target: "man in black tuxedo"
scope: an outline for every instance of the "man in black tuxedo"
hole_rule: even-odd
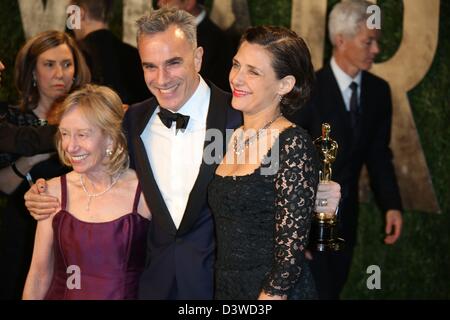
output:
[[[392,160],[392,153],[389,147],[391,130],[392,106],[389,85],[382,79],[368,72],[379,50],[378,43],[379,29],[368,29],[366,22],[368,17],[366,8],[373,4],[366,1],[344,1],[339,3],[332,9],[329,19],[329,36],[333,46],[333,55],[330,63],[316,73],[316,90],[310,103],[293,116],[291,120],[308,130],[312,137],[321,136],[321,124],[325,122],[331,124],[331,136],[339,145],[336,159],[332,167],[332,178],[341,185],[342,198],[338,214],[341,235],[345,240],[345,249],[339,252],[314,252],[311,265],[320,299],[337,299],[347,279],[356,240],[358,213],[358,183],[362,167],[366,165],[370,176],[371,186],[380,209],[385,213],[386,231],[385,244],[394,244],[400,235],[402,224],[402,206]]]
[[[203,62],[200,73],[203,77],[211,81],[220,88],[226,91],[230,91],[228,76],[231,68],[232,60],[236,49],[230,37],[213,22],[209,17],[204,6],[204,1],[200,0],[158,0],[158,7],[165,6],[173,6],[179,9],[187,11],[195,17],[195,22],[197,26],[197,39],[198,45],[202,47],[204,51],[203,58]]]
[[[226,129],[232,129],[242,125],[242,114],[231,107],[231,95],[217,88],[213,83],[204,80],[199,74],[202,62],[203,48],[197,47],[194,17],[185,11],[163,7],[138,20],[138,49],[142,62],[146,84],[155,97],[129,107],[124,119],[124,129],[127,134],[131,165],[136,171],[152,216],[147,242],[147,263],[140,280],[139,299],[213,299],[213,268],[215,253],[215,243],[213,219],[207,203],[207,188],[221,159],[216,157],[212,164],[208,155],[211,143],[217,142],[208,138],[207,133],[220,133],[224,139]],[[44,195],[38,195],[38,187],[34,186],[25,196],[27,208],[37,220],[44,218],[58,206],[54,198]],[[336,183],[320,187],[317,196],[328,200],[328,206],[320,209],[324,212],[334,211],[340,198],[339,187]],[[225,145],[220,141],[220,149],[224,152]]]
[[[79,6],[81,18],[80,29],[73,30],[78,43],[85,57],[91,72],[93,83],[107,86],[115,90],[125,104],[130,104],[138,102],[148,98],[151,95],[145,85],[139,55],[136,49],[117,38],[108,28],[108,22],[112,4],[112,0],[71,0],[71,4]]]
[[[194,17],[185,11],[164,7],[138,20],[138,48],[142,62],[146,83],[155,98],[131,106],[125,116],[124,123],[132,165],[138,174],[148,204],[152,213],[152,219],[147,246],[147,266],[141,278],[139,293],[140,299],[211,299],[213,291],[213,269],[215,245],[213,234],[213,220],[207,204],[207,187],[213,176],[217,163],[207,164],[203,156],[203,150],[208,144],[205,136],[207,129],[218,129],[225,136],[225,129],[240,126],[241,114],[230,107],[230,96],[198,75],[202,64],[203,49],[197,46]]]

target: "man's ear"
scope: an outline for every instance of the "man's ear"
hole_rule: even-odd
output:
[[[194,56],[195,70],[198,72],[200,72],[201,67],[202,63],[203,53],[204,52],[202,47],[197,47],[194,52]]]
[[[80,6],[80,19],[81,21],[85,21],[87,17],[87,13],[86,9],[82,6]]]
[[[197,4],[197,1],[195,0],[185,0],[183,5],[184,7],[183,9],[188,12],[191,13],[195,8]]]
[[[342,47],[342,46],[344,43],[344,36],[341,34],[337,34],[337,36],[336,34],[334,38],[335,40],[335,47],[338,48]]]
[[[291,75],[288,75],[286,76],[280,80],[279,90],[278,93],[281,96],[283,96],[291,91],[295,85],[296,81],[295,77]]]

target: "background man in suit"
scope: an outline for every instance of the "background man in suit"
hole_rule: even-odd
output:
[[[115,90],[125,104],[130,104],[138,102],[148,98],[151,95],[145,85],[139,55],[135,48],[123,42],[114,35],[108,28],[108,22],[112,7],[113,0],[72,0],[71,4],[79,6],[81,17],[80,29],[74,29],[74,34],[90,68],[93,83],[107,86]]]
[[[346,281],[350,267],[353,250],[356,240],[358,204],[358,183],[363,163],[367,166],[371,182],[371,186],[378,204],[385,215],[385,244],[394,244],[400,235],[402,224],[401,201],[392,161],[392,155],[389,145],[390,140],[392,108],[390,91],[388,83],[367,71],[371,67],[375,57],[379,52],[378,41],[380,30],[367,28],[366,22],[368,17],[366,10],[372,3],[365,1],[348,1],[335,4],[330,14],[328,27],[330,40],[333,46],[333,55],[330,63],[317,72],[316,90],[310,103],[293,116],[292,120],[308,130],[313,137],[320,136],[321,125],[324,121],[331,125],[331,137],[338,142],[339,148],[336,160],[333,165],[333,179],[341,185],[342,200],[339,208],[340,230],[342,236],[346,241],[344,250],[336,253],[314,253],[311,265],[320,299],[337,299]]]
[[[197,39],[198,45],[202,47],[204,51],[203,58],[203,62],[200,73],[203,77],[209,80],[222,89],[226,91],[230,91],[228,76],[231,68],[232,60],[236,49],[232,42],[231,38],[222,30],[209,18],[205,8],[203,0],[158,0],[158,7],[165,6],[173,6],[179,9],[187,11],[195,17],[195,22],[197,26]]]
[[[55,149],[53,138],[56,131],[56,127],[52,126],[33,127],[29,126],[15,126],[3,120],[7,111],[7,103],[0,102],[0,152],[9,153],[14,153],[26,156],[30,156],[39,153],[48,152]],[[1,84],[1,73],[4,71],[5,67],[0,60],[0,86]]]
[[[203,156],[204,149],[208,147],[210,142],[206,140],[206,129],[220,130],[224,138],[226,128],[235,128],[242,124],[242,114],[231,107],[231,96],[204,79],[199,74],[202,62],[203,48],[197,47],[195,18],[185,11],[163,7],[138,20],[138,48],[142,62],[146,84],[155,97],[131,106],[125,114],[124,129],[127,134],[131,165],[136,171],[152,216],[147,245],[147,264],[140,281],[139,298],[144,299],[213,299],[213,269],[215,245],[213,220],[207,202],[207,188],[214,175],[218,162],[212,163],[206,162]],[[27,207],[36,219],[44,218],[58,207],[55,198],[39,194],[35,185],[25,196]],[[328,206],[320,209],[326,212],[335,210],[340,196],[338,184],[331,184],[319,189],[318,197],[328,199]]]

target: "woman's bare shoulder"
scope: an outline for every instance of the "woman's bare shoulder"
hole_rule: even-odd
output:
[[[60,198],[61,196],[61,180],[62,176],[59,176],[47,181],[48,189],[48,193],[53,196]],[[67,185],[69,189],[71,187],[70,186],[75,184],[75,185],[79,183],[79,174],[73,171],[71,171],[65,175],[66,177]]]
[[[122,178],[126,181],[130,182],[134,182],[136,183],[138,182],[138,178],[136,173],[135,170],[131,169],[127,169],[126,171],[122,173]]]
[[[139,200],[138,209],[138,213],[145,218],[151,220],[151,213],[143,193],[141,193],[140,202]],[[131,190],[135,190],[139,181],[136,173],[133,169],[129,169],[123,174],[125,174],[124,179],[128,182],[130,187],[132,186]]]
[[[47,181],[46,180],[47,186],[47,193],[52,196],[56,197],[59,199],[61,196],[61,177],[58,176]]]

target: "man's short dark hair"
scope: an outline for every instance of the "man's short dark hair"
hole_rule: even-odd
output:
[[[87,11],[89,16],[91,19],[103,22],[108,22],[111,16],[114,0],[72,0],[70,4],[77,5]]]

